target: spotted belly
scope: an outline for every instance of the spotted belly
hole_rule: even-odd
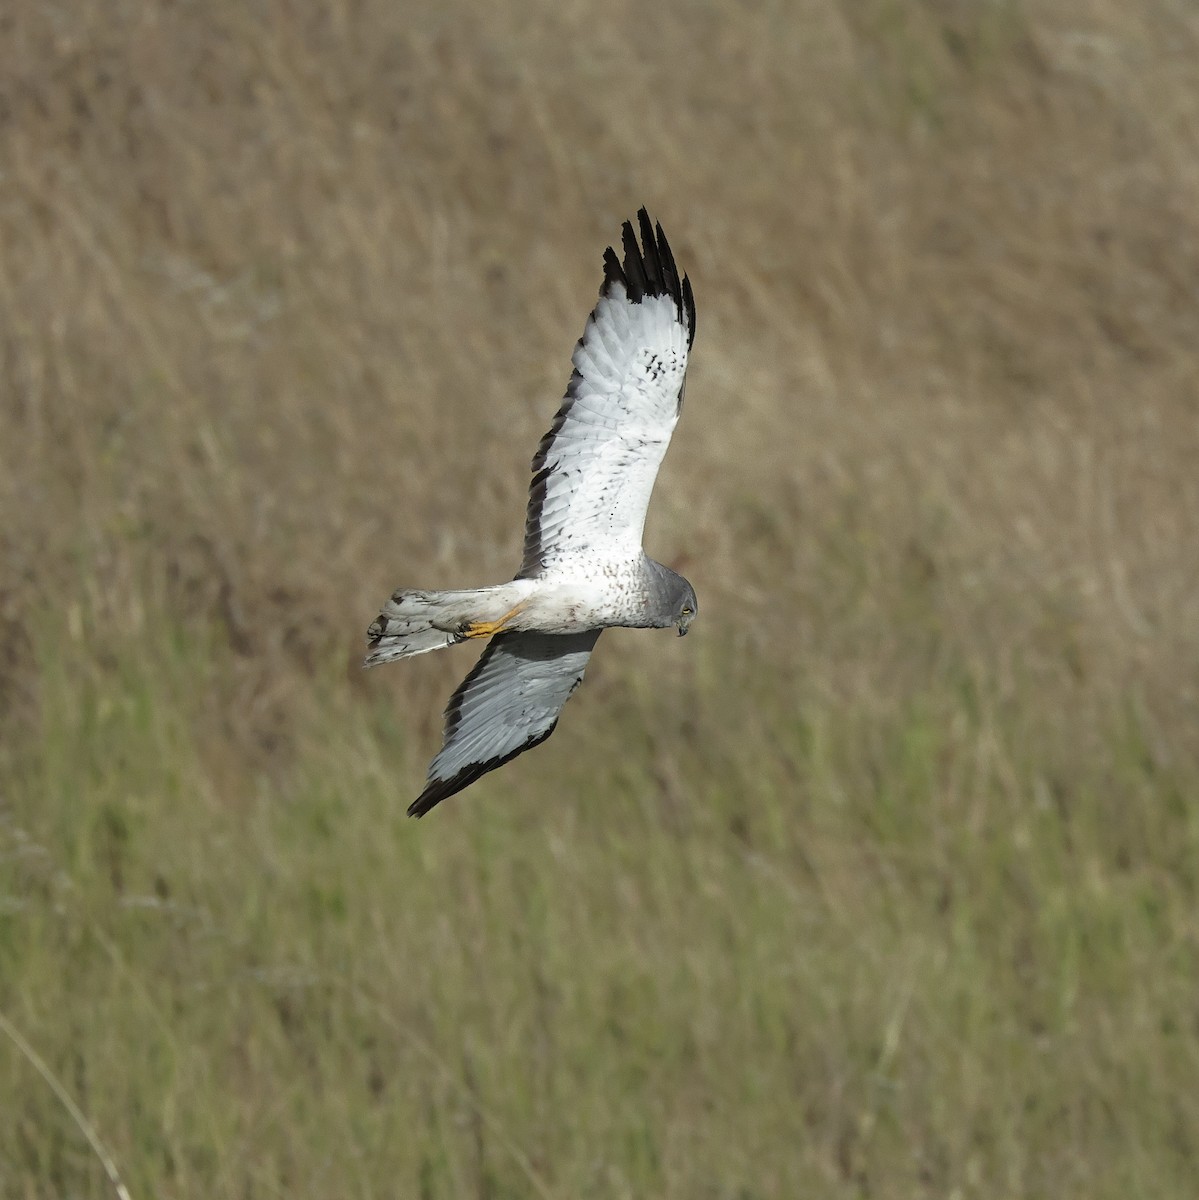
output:
[[[626,572],[600,572],[586,578],[560,581],[542,580],[517,619],[509,627],[563,634],[613,626],[640,627],[650,623],[650,601],[637,573],[631,570]]]

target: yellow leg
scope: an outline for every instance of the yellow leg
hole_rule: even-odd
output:
[[[459,637],[466,639],[488,638],[501,631],[511,619],[525,608],[527,601],[519,604],[497,621],[491,622],[484,621],[472,622],[465,622],[457,628]]]

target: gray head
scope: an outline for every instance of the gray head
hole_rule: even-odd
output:
[[[656,578],[655,612],[658,619],[655,623],[660,627],[676,626],[679,636],[685,635],[692,621],[698,612],[698,603],[694,589],[688,580],[658,563],[654,563]]]

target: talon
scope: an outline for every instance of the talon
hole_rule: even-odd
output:
[[[458,627],[456,635],[462,639],[474,639],[491,637],[502,630],[510,620],[523,610],[526,602],[521,602],[496,622],[481,621],[476,622],[464,621]]]

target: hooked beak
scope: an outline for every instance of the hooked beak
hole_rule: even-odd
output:
[[[680,637],[685,636],[688,631],[689,625],[680,622],[677,627],[678,636]]]

